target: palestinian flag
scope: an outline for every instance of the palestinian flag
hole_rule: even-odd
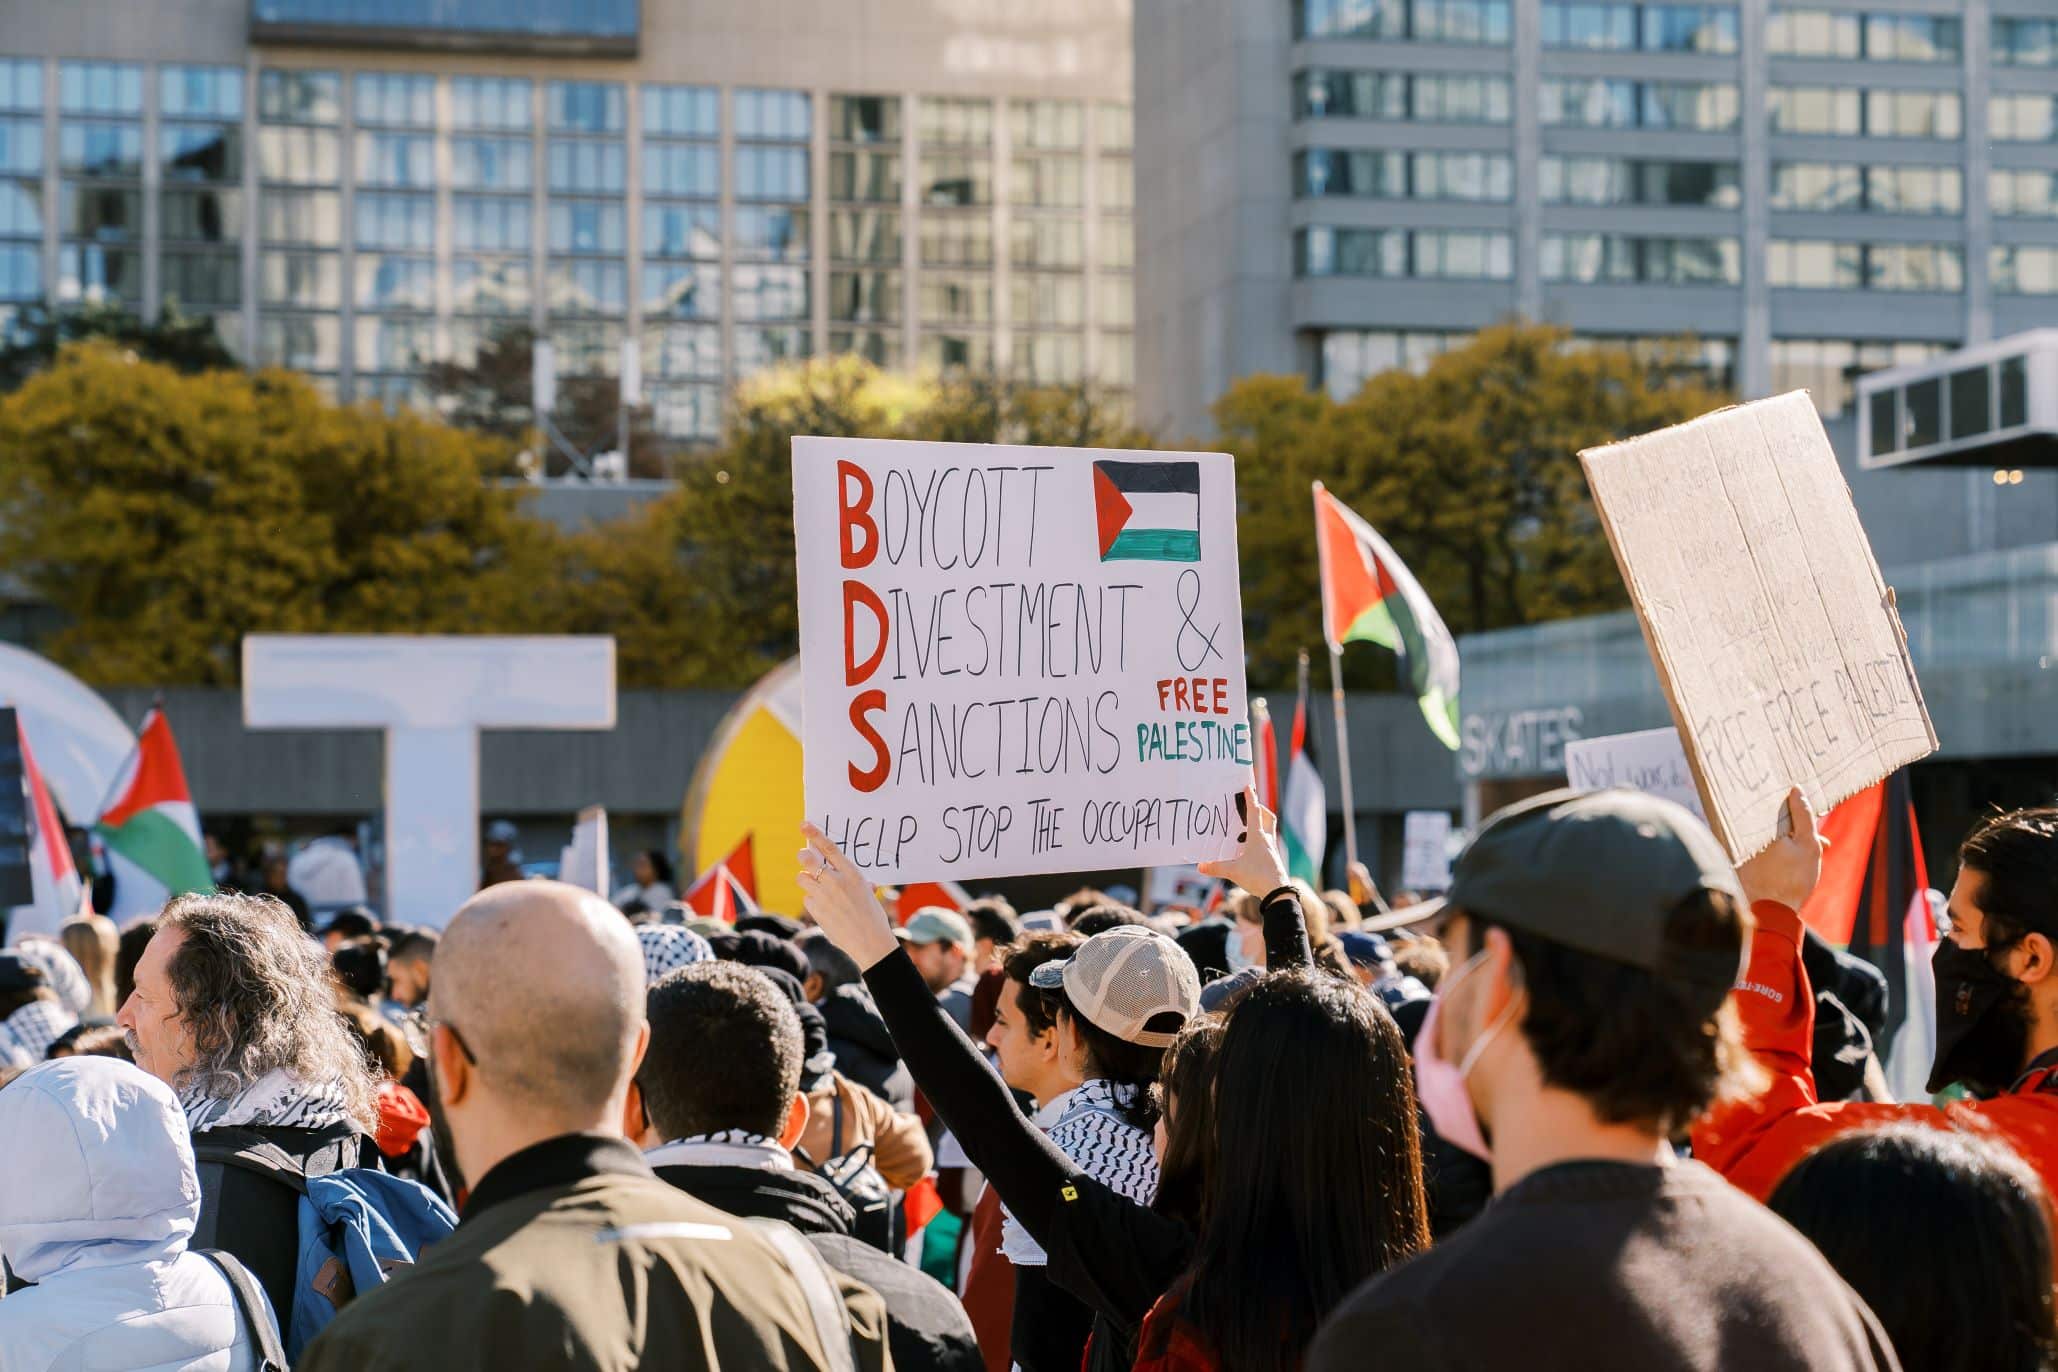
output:
[[[27,804],[29,864],[34,901],[32,906],[16,908],[7,922],[8,938],[17,939],[24,934],[43,934],[56,938],[67,920],[91,912],[90,899],[75,866],[63,826],[35,759],[19,715],[16,719]]]
[[[131,918],[155,915],[173,895],[214,889],[211,872],[203,850],[199,825],[172,730],[160,709],[153,707],[140,726],[137,747],[114,782],[94,831],[104,843],[115,878],[115,894],[109,915],[120,924]]]
[[[1326,793],[1308,719],[1308,659],[1306,653],[1300,655],[1298,693],[1280,806],[1280,834],[1290,877],[1300,878],[1319,890],[1326,846],[1327,818]]]
[[[953,909],[961,914],[968,910],[973,898],[963,887],[954,881],[945,881],[908,883],[899,888],[893,911],[895,924],[904,924],[920,909],[934,907]]]
[[[1276,733],[1267,702],[1263,697],[1250,700],[1250,710],[1255,728],[1254,784],[1261,805],[1277,814],[1279,806]]]
[[[1914,812],[1906,767],[1836,806],[1820,825],[1829,842],[1817,888],[1800,913],[1804,922],[1823,938],[1874,964],[1887,978],[1888,1002],[1885,1032],[1876,1048],[1898,1100],[1922,1100],[1935,1049],[1934,996],[1931,961],[1939,937],[1928,900],[1929,881]]]
[[[1094,461],[1093,484],[1101,561],[1199,562],[1200,558],[1200,463],[1192,460],[1150,461]]]
[[[1373,642],[1396,652],[1432,732],[1453,752],[1459,748],[1459,661],[1455,642],[1418,582],[1378,533],[1317,483],[1313,484],[1326,640],[1333,653],[1350,641]]]
[[[755,873],[753,837],[747,834],[728,857],[698,878],[679,898],[700,916],[733,923],[741,916],[759,913],[759,908],[754,897]]]

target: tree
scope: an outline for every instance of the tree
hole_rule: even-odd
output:
[[[623,680],[666,686],[746,684],[797,650],[790,444],[794,434],[980,442],[1068,443],[1115,447],[1144,446],[1148,437],[1119,420],[1095,394],[1085,389],[1019,388],[987,377],[927,378],[887,373],[858,358],[847,356],[804,363],[763,374],[738,386],[725,439],[716,451],[681,465],[678,490],[580,538],[575,618],[585,632],[613,632]]]
[[[494,435],[535,453],[549,474],[563,474],[573,465],[539,430],[533,406],[533,361],[537,334],[528,325],[508,325],[481,342],[473,361],[431,360],[422,366],[423,385],[447,419],[460,428]],[[584,457],[619,449],[622,437],[619,381],[611,376],[559,375],[552,421],[560,435]],[[628,470],[635,477],[663,477],[669,470],[665,441],[654,431],[650,406],[639,404],[628,412]]]
[[[504,444],[412,414],[331,405],[302,378],[284,372],[182,374],[101,343],[67,346],[54,363],[0,403],[0,564],[59,611],[67,624],[40,648],[94,684],[231,684],[238,679],[241,637],[249,632],[549,632],[563,626],[551,589],[562,543],[549,526],[522,514],[516,494],[484,478],[505,460]]]
[[[1619,347],[1575,347],[1565,329],[1517,323],[1485,329],[1470,344],[1437,357],[1422,374],[1392,370],[1371,378],[1357,395],[1339,403],[1290,377],[1251,377],[1231,388],[1215,407],[1223,446],[1238,455],[1246,639],[1253,682],[1288,683],[1299,648],[1319,645],[1318,584],[1309,482],[1318,478],[1382,532],[1417,576],[1455,634],[1620,609],[1628,603],[1576,457],[1582,448],[1681,422],[1731,399],[1700,382],[1679,348],[1645,359]],[[1352,677],[1366,684],[1391,682],[1391,664],[1375,654],[1352,654]]]
[[[155,322],[146,322],[118,304],[96,302],[61,311],[42,304],[24,309],[7,332],[14,340],[0,350],[0,394],[14,390],[35,373],[53,364],[64,346],[97,338],[186,374],[237,367],[237,361],[222,342],[211,317],[183,315],[176,306],[168,303]]]

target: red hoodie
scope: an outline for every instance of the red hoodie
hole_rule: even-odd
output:
[[[2041,1176],[2047,1189],[2058,1196],[2058,1082],[2047,1069],[2027,1073],[2009,1092],[1984,1102],[1964,1102],[1940,1109],[1925,1103],[1818,1102],[1810,1064],[1814,1001],[1802,960],[1802,924],[1796,912],[1770,901],[1754,906],[1757,924],[1747,973],[1735,993],[1746,1046],[1772,1079],[1769,1089],[1755,1099],[1713,1107],[1691,1131],[1695,1156],[1761,1201],[1768,1197],[1789,1169],[1817,1147],[1845,1133],[1880,1124],[1908,1122],[1983,1132],[2013,1147]]]
[[[381,1153],[388,1158],[399,1158],[411,1149],[430,1122],[430,1116],[421,1102],[408,1087],[387,1078],[381,1081],[377,1095],[378,1123],[376,1142]]]

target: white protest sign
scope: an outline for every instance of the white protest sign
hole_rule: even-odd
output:
[[[796,437],[793,455],[801,655],[805,812],[875,881],[897,882],[1178,864],[1229,856],[1243,831],[1235,800],[1249,776],[1252,753],[1244,680],[1232,459],[1225,454],[1111,451]]]
[[[1153,913],[1163,906],[1174,905],[1200,909],[1204,906],[1218,884],[1216,880],[1202,875],[1194,864],[1151,868],[1146,874],[1143,896],[1146,912]]]
[[[1402,884],[1404,888],[1433,892],[1447,889],[1451,882],[1449,843],[1452,825],[1449,813],[1442,811],[1409,811],[1404,815]]]
[[[1804,392],[1796,392],[1703,416],[1684,425],[1580,454],[1596,505],[1636,610],[1714,832],[1739,862],[1774,840],[1785,794],[1798,784],[1821,812],[1937,747],[1898,618],[1816,410]]]
[[[1677,730],[1668,728],[1567,741],[1564,752],[1569,787],[1583,792],[1621,786],[1676,802],[1705,822],[1707,817]]]

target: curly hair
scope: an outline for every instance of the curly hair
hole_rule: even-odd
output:
[[[272,897],[222,893],[179,896],[166,905],[156,924],[159,933],[176,930],[183,938],[166,969],[179,1014],[192,1035],[195,1060],[176,1083],[221,1100],[232,1097],[275,1069],[309,1085],[335,1084],[342,1090],[351,1118],[368,1132],[376,1127],[376,1080],[361,1047],[335,1010],[330,969],[321,947],[305,936],[289,907]]]

